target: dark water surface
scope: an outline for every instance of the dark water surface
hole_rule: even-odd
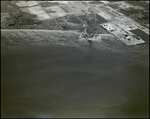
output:
[[[39,47],[31,47],[11,49],[11,48],[2,47],[1,52],[1,117],[149,117],[149,48],[148,43],[136,46],[130,47],[125,46],[118,49],[118,52],[104,49],[98,49],[90,47],[88,50],[84,50],[74,47],[55,46]]]

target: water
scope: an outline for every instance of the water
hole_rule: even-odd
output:
[[[32,46],[28,45],[14,48],[10,47],[2,46],[1,51],[1,117],[44,117],[42,118],[51,117],[126,117],[149,117],[149,45],[145,44],[129,47],[115,41],[106,40],[101,42],[101,44],[93,44],[90,46],[82,47],[60,45],[38,46]]]

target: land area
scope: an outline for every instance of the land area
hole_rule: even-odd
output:
[[[64,2],[58,1],[1,1],[1,29],[36,29],[53,30],[72,31],[83,32],[84,28],[83,27],[86,21],[88,23],[87,34],[112,34],[115,36],[121,36],[117,39],[121,39],[126,32],[130,36],[134,34],[131,31],[139,29],[141,31],[149,35],[149,5],[147,1],[112,1],[114,2],[108,1],[91,1],[87,2],[83,1],[79,2],[80,1],[62,1]],[[135,43],[129,41],[124,38],[123,40],[125,44],[131,44],[143,43],[142,40]],[[103,24],[107,24],[110,27],[112,27],[111,24],[115,25],[116,28],[112,29],[104,27],[103,28]],[[117,30],[117,32],[111,32],[115,29],[122,29],[124,30],[121,34],[120,30]],[[87,12],[90,11],[90,13]]]

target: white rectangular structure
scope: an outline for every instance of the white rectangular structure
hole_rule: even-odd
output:
[[[88,8],[88,7],[83,4],[79,2],[71,2],[65,5],[67,6],[74,12],[84,12],[81,10],[84,10]]]
[[[62,17],[68,14],[63,10],[63,9],[58,6],[53,6],[45,9],[47,9],[48,10],[53,12],[49,13],[47,14],[52,18]]]
[[[42,14],[37,15],[39,20],[45,20],[50,18],[50,16],[46,13]]]
[[[28,7],[28,11],[29,10],[31,14],[34,14],[39,15],[37,14],[42,14],[46,13],[42,8],[41,6],[36,6],[32,7]]]
[[[27,9],[29,8],[20,8],[21,11],[28,13],[29,13],[31,12]]]
[[[29,1],[27,2],[28,6],[34,6],[40,4],[38,2],[34,1]]]
[[[27,7],[29,5],[24,1],[20,1],[15,4],[19,7]]]

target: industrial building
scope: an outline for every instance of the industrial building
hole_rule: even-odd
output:
[[[102,27],[106,29],[109,33],[113,35],[120,41],[125,44],[129,46],[133,45],[142,44],[140,43],[145,43],[145,41],[139,37],[137,36],[133,33],[129,31],[123,29],[118,26],[115,25],[110,23],[105,23],[100,25],[102,26]]]

